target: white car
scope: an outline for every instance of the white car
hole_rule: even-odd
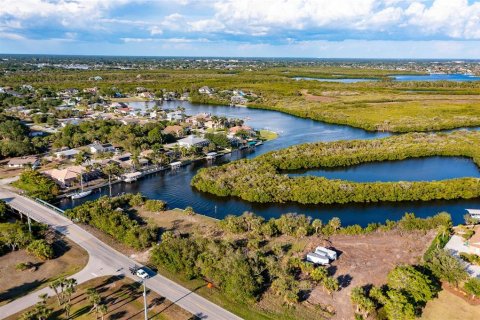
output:
[[[144,269],[139,269],[136,271],[136,275],[141,278],[144,279],[150,278],[149,277],[148,273],[143,270]]]

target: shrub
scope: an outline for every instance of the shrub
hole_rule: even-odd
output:
[[[129,205],[133,207],[138,206],[139,206],[143,205],[145,200],[142,194],[141,193],[137,193],[137,194],[132,195],[129,201]]]
[[[468,293],[472,295],[472,297],[480,297],[480,279],[478,278],[471,278],[465,283],[464,288],[464,290]]]
[[[187,215],[195,215],[195,213],[192,207],[188,206],[187,206],[184,211]]]
[[[146,210],[152,212],[156,212],[165,211],[166,209],[166,204],[164,201],[160,200],[148,200],[144,202],[143,208]]]
[[[40,259],[42,260],[46,260],[50,259],[54,257],[54,251],[50,244],[41,238],[40,240],[35,240],[30,243],[27,247],[27,252],[34,255]]]
[[[462,253],[464,252],[460,253],[460,257],[464,260],[472,264],[479,265],[480,265],[480,256],[474,254]]]
[[[31,268],[32,267],[32,263],[30,262],[24,262],[17,264],[15,267],[16,271],[17,270],[23,271]]]

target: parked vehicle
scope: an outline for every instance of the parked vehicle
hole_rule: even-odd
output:
[[[326,255],[323,255],[315,253],[308,253],[306,257],[306,260],[315,264],[325,265],[329,264],[330,260],[329,259]]]
[[[336,260],[337,258],[337,252],[334,251],[326,248],[324,247],[318,246],[317,248],[316,246],[315,253],[326,256],[331,260]]]
[[[146,279],[150,277],[149,276],[147,272],[141,268],[136,271],[136,275],[142,279]]]

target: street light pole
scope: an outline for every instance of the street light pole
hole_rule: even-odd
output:
[[[147,320],[148,320],[148,313],[147,306],[146,289],[146,279],[144,279],[143,281],[144,293],[143,291],[144,305],[144,319]]]

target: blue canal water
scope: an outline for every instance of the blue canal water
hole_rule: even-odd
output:
[[[391,76],[391,78],[397,81],[446,81],[463,82],[480,81],[480,76],[477,76],[465,74],[428,74],[426,75],[401,75]],[[311,80],[323,82],[328,82],[347,83],[345,84],[354,83],[365,82],[378,81],[378,79],[364,78],[324,78],[302,77],[295,77],[294,80]]]
[[[443,201],[387,203],[348,204],[344,205],[303,205],[294,203],[278,204],[262,204],[246,202],[236,198],[219,197],[197,191],[190,186],[190,181],[199,169],[209,164],[205,162],[197,162],[173,171],[167,171],[148,176],[132,184],[120,183],[113,186],[113,194],[140,192],[150,198],[166,200],[170,208],[184,208],[191,205],[196,212],[218,218],[231,214],[240,214],[246,211],[254,212],[267,218],[276,217],[289,212],[302,213],[315,218],[327,220],[338,215],[344,225],[358,224],[365,225],[371,222],[383,222],[387,219],[399,219],[407,212],[413,212],[422,217],[430,216],[442,211],[447,211],[451,213],[456,224],[462,222],[465,208],[480,208],[480,199]],[[321,141],[330,141],[346,139],[368,139],[386,137],[389,133],[369,132],[347,126],[328,124],[308,119],[303,119],[279,112],[238,107],[214,106],[194,104],[184,101],[169,101],[160,106],[165,109],[172,109],[178,106],[185,107],[187,114],[206,112],[214,115],[232,117],[244,119],[247,124],[257,129],[269,129],[279,133],[279,137],[258,147],[253,151],[235,151],[231,154],[218,159],[214,165],[242,158],[252,158],[267,152],[302,143]],[[380,173],[393,180],[415,167],[427,168],[433,164],[437,169],[422,173],[427,180],[442,179],[443,171],[449,170],[453,178],[473,175],[474,171],[470,165],[464,163],[456,173],[451,167],[459,167],[459,158],[448,158],[440,160],[436,158],[425,158],[407,162],[401,161],[395,164],[395,171],[383,163],[371,164],[370,169],[361,169],[368,171]],[[63,209],[70,208],[88,200],[92,200],[108,193],[108,188],[103,188],[80,200],[63,199],[59,205]],[[146,104],[142,102],[130,105],[142,108],[152,107],[152,103]],[[353,179],[354,175],[347,174],[344,178]],[[342,168],[347,171],[352,168]]]
[[[480,81],[480,77],[478,76],[463,74],[431,74],[427,75],[405,75],[391,76],[397,81],[448,81],[463,82]]]
[[[345,167],[324,168],[308,170],[299,170],[286,172],[290,177],[305,176],[315,176],[324,177],[330,179],[336,179],[349,180],[357,182],[371,182],[410,181],[425,181],[451,179],[462,177],[480,177],[480,173],[479,169],[471,159],[459,157],[430,157],[428,158],[421,158],[407,159],[399,161],[394,161],[374,162]]]

